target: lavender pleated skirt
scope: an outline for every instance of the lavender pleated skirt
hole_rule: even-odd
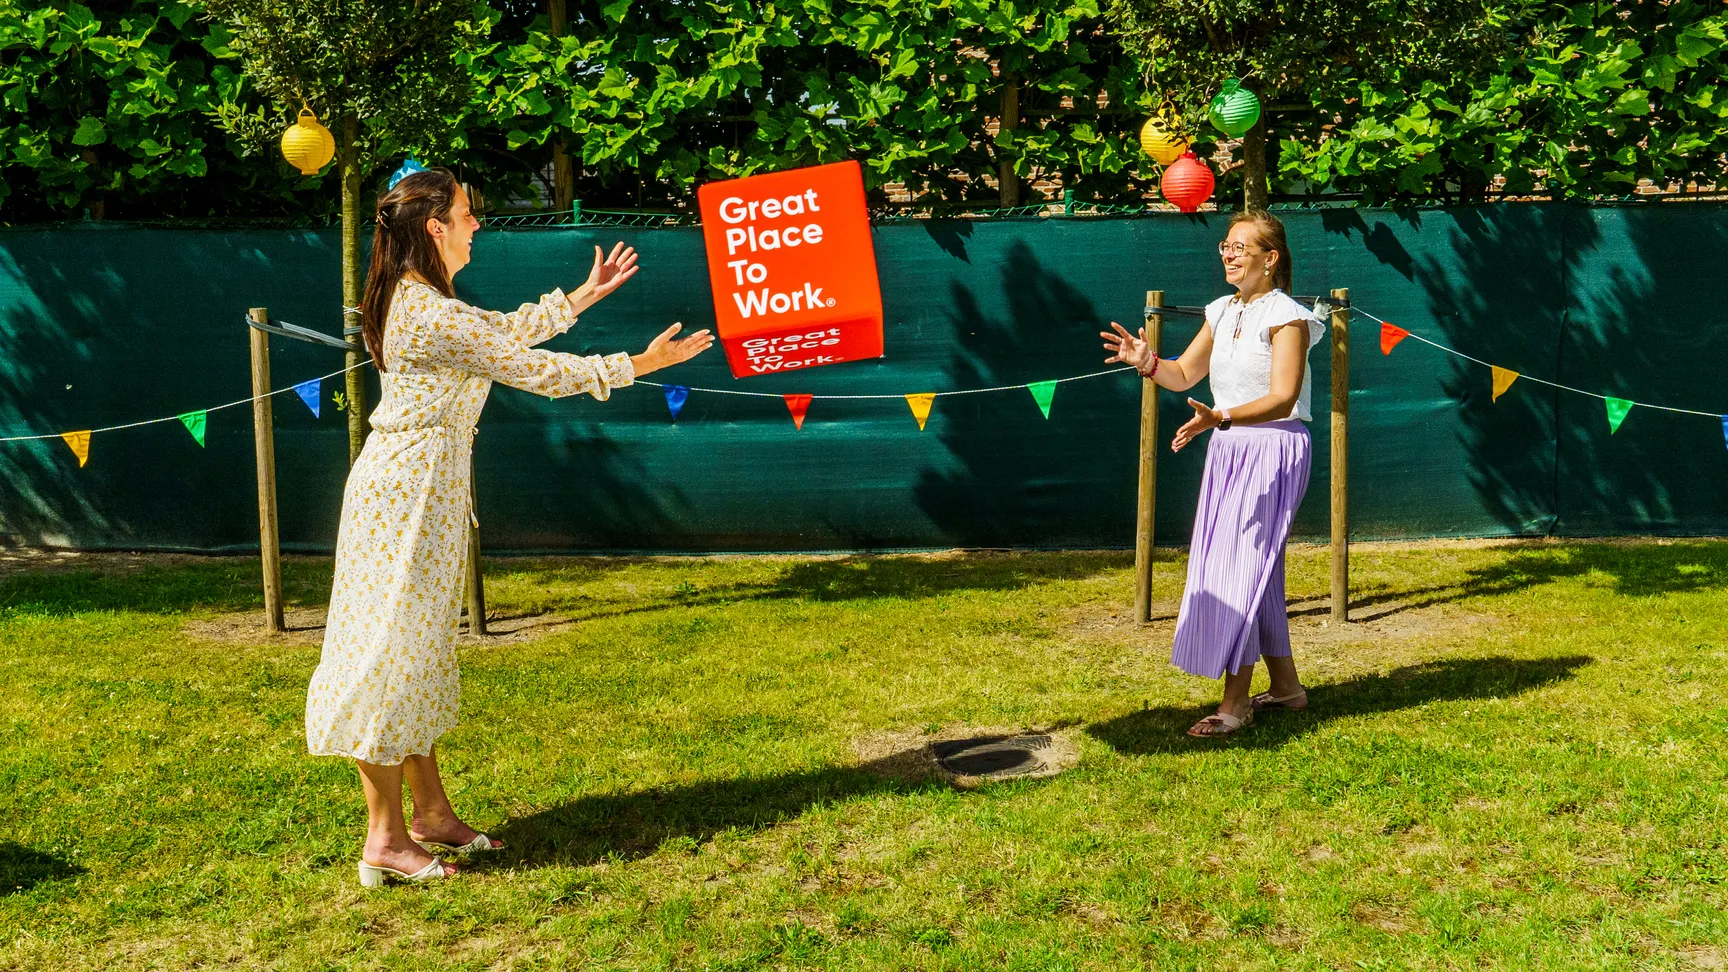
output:
[[[1186,672],[1214,679],[1252,665],[1262,656],[1279,657],[1291,655],[1285,600],[1285,546],[1294,516],[1305,494],[1311,466],[1311,439],[1305,424],[1297,419],[1211,432],[1190,550],[1185,589],[1175,636],[1171,663]]]

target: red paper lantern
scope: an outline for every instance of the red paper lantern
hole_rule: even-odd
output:
[[[1164,170],[1160,188],[1162,195],[1182,212],[1194,212],[1212,196],[1216,179],[1209,167],[1197,159],[1193,151],[1188,151]]]

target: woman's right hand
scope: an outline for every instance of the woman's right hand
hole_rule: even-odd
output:
[[[1153,355],[1144,328],[1140,330],[1138,337],[1132,334],[1116,322],[1112,321],[1110,325],[1114,332],[1099,332],[1104,339],[1104,349],[1113,353],[1104,363],[1110,364],[1119,362],[1129,364],[1143,373],[1150,367]]]
[[[711,331],[704,329],[696,332],[685,338],[674,340],[674,336],[682,329],[681,323],[674,323],[650,342],[645,352],[631,357],[633,368],[638,377],[690,359],[708,349],[714,343]]]

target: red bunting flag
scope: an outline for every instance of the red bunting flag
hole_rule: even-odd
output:
[[[1389,355],[1397,344],[1410,335],[1409,331],[1389,323],[1381,323],[1380,345],[1383,355]]]
[[[796,427],[800,431],[813,396],[809,394],[786,394],[783,398],[793,418]]]

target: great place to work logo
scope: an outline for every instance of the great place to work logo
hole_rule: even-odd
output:
[[[705,184],[697,190],[719,336],[735,378],[878,357],[883,354],[883,313],[860,165],[850,161]]]

